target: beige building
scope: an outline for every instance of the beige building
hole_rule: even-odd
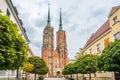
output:
[[[84,54],[82,55],[91,54],[96,54],[100,55],[102,51],[109,43],[114,41],[116,39],[120,39],[120,6],[115,6],[114,8],[113,6],[108,16],[108,20],[94,33],[92,34],[86,43],[82,51],[78,52],[80,53]],[[93,79],[91,80],[111,80],[115,80],[115,79],[114,75],[115,76],[113,72],[98,72],[92,75],[92,77]],[[118,80],[117,78],[116,80]]]
[[[83,55],[83,48],[81,48],[80,47],[79,52],[78,51],[74,57],[76,61],[79,57],[79,56]]]
[[[23,22],[22,21],[18,16],[19,14],[16,8],[13,4],[11,0],[0,0],[0,10],[1,10],[3,15],[7,15],[9,17],[11,21],[13,21],[14,24],[16,24],[19,30],[19,34],[23,37],[28,45],[28,54],[29,58],[30,56],[34,56],[34,55],[29,45],[30,42],[26,34],[26,31],[24,27],[23,26]],[[9,76],[10,77],[15,78],[16,76],[16,71],[13,71],[9,70],[7,71],[0,71],[0,80],[2,80],[2,78],[8,78],[8,74]],[[22,73],[18,74],[21,75],[22,75]]]
[[[67,63],[74,63],[75,60],[73,59],[69,59],[69,62]]]

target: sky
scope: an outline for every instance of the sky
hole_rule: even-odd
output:
[[[78,0],[12,0],[12,1],[15,7],[16,6],[19,13],[19,17],[22,19],[24,27],[26,30],[27,35],[30,41],[30,44],[29,44],[35,56],[41,56],[41,50],[43,39],[43,31],[46,26],[47,22],[48,8],[48,4],[50,1],[50,10],[51,20],[51,24],[54,29],[54,46],[56,45],[56,41],[55,38],[57,30],[58,32],[59,26],[59,16],[60,8],[62,8],[62,14],[63,30],[67,31],[66,32],[67,45],[68,51],[68,55],[69,59],[73,59],[77,52],[79,52],[79,48],[83,48],[85,44],[89,38],[91,34],[101,27],[108,18],[107,18],[112,7],[120,5],[120,1],[118,0]]]

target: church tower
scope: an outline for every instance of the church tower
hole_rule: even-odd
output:
[[[68,62],[68,58],[67,47],[66,38],[66,34],[62,27],[62,19],[61,8],[60,11],[60,16],[59,29],[56,34],[57,35],[56,38],[57,39],[56,42],[56,50],[54,50],[54,39],[53,28],[51,27],[50,14],[50,4],[48,7],[48,18],[46,27],[44,28],[43,37],[42,52],[42,57],[45,61],[47,65],[49,68],[49,73],[46,75],[49,77],[58,77],[62,76],[61,72],[64,67]]]
[[[43,39],[42,52],[42,57],[45,61],[48,67],[49,67],[49,71],[48,76],[52,76],[53,72],[53,59],[52,55],[53,57],[54,45],[54,41],[53,28],[51,27],[50,14],[50,5],[48,5],[48,18],[46,27],[44,29],[43,35]]]
[[[62,17],[61,8],[60,11],[60,17],[59,26],[59,30],[57,32],[57,37],[55,38],[57,38],[56,42],[57,40],[56,45],[57,48],[56,49],[58,53],[59,57],[59,69],[60,67],[61,71],[68,62],[68,58],[67,47],[66,38],[66,34],[64,30],[63,31],[62,22]]]

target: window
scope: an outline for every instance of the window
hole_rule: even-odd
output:
[[[101,52],[100,47],[100,43],[98,43],[97,46],[97,52],[100,53]]]
[[[58,62],[56,58],[55,63],[56,65]]]
[[[92,48],[88,51],[90,51],[90,54],[92,54]]]
[[[64,60],[62,60],[62,65],[64,65]]]
[[[9,18],[10,16],[11,15],[9,10],[7,8],[6,14]]]
[[[64,58],[64,54],[62,54],[62,58]]]
[[[49,57],[48,62],[49,65],[52,64],[52,59],[50,58]]]
[[[48,50],[51,50],[51,45],[49,45],[48,48]]]
[[[49,73],[51,69],[51,65],[47,65],[49,66]]]
[[[119,39],[120,41],[120,32],[117,32],[114,36],[115,39]]]
[[[57,67],[58,63],[57,59],[55,59],[55,64],[54,65],[56,69],[58,66]]]
[[[51,56],[51,53],[48,53],[48,58],[52,57]]]
[[[117,21],[117,17],[116,15],[113,19],[113,23],[115,24],[118,20]]]

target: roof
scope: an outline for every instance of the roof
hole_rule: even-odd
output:
[[[84,47],[84,48],[88,46],[90,43],[94,41],[103,34],[110,29],[109,20],[107,20],[95,33],[93,33],[86,43]]]
[[[120,5],[118,6],[116,6],[112,7],[112,8],[108,16],[108,19],[111,15],[112,17],[112,14],[118,10],[119,8],[120,10]]]
[[[32,51],[30,46],[28,44],[28,47],[29,55],[34,56],[34,55],[33,51]]]
[[[24,32],[25,28],[23,26],[21,19],[20,20],[18,14],[19,14],[16,7],[15,8],[11,0],[6,0],[7,3],[9,7],[12,12],[13,15],[19,26],[18,26],[23,34],[27,42],[30,43],[30,41],[25,31]]]

